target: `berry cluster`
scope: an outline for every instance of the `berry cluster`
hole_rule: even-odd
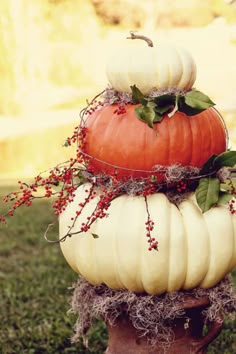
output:
[[[117,109],[114,110],[114,114],[121,115],[126,113],[126,110],[125,105],[119,104],[117,108]]]
[[[183,181],[181,181],[177,184],[176,189],[178,193],[182,193],[186,191],[187,187],[187,183]]]
[[[229,210],[232,215],[236,214],[236,209],[235,209],[236,207],[235,203],[235,199],[231,199],[233,200],[230,200],[229,205]]]
[[[5,217],[6,215],[13,216],[16,210],[22,205],[29,206],[32,204],[33,200],[43,198],[48,198],[55,197],[53,205],[54,212],[57,216],[64,211],[68,203],[72,202],[75,195],[74,193],[80,183],[78,177],[78,170],[75,166],[77,159],[71,159],[68,166],[56,166],[54,169],[50,170],[48,176],[44,179],[41,174],[35,177],[34,183],[30,184],[24,183],[18,180],[19,187],[19,191],[10,193],[3,199],[5,203],[12,202],[11,208],[8,210],[7,214],[0,217],[0,221],[5,221]],[[56,189],[59,184],[62,186],[59,190]]]
[[[232,181],[233,180],[229,180],[230,192],[231,196],[232,194],[232,199],[230,200],[228,204],[230,213],[233,215],[236,214],[236,200],[235,202],[236,194],[236,190]]]
[[[98,100],[95,98],[92,102],[87,105],[89,106],[85,109],[84,113],[88,115],[90,115],[94,113],[95,111],[103,106],[104,106],[104,102],[100,100]]]

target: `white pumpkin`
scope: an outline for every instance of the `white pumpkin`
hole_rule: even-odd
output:
[[[148,205],[151,217],[155,224],[153,234],[159,242],[159,251],[148,251],[145,224],[147,217],[146,207],[143,197],[135,197],[123,195],[113,200],[109,209],[109,216],[96,221],[88,232],[66,238],[65,242],[61,242],[61,249],[70,266],[90,283],[95,285],[103,283],[114,289],[124,288],[134,292],[145,292],[149,294],[158,294],[197,287],[209,288],[218,283],[236,264],[236,216],[231,215],[226,207],[215,207],[203,214],[196,203],[194,195],[181,203],[178,207],[170,202],[164,194],[159,193],[148,196]],[[84,190],[89,186],[85,184],[77,190],[74,202],[70,204],[60,218],[60,237],[64,236],[72,222],[71,217],[75,215],[78,203],[83,202],[87,195]],[[79,230],[82,222],[86,222],[87,217],[91,215],[98,201],[97,197],[88,203],[75,225],[73,231]],[[97,234],[99,238],[94,239],[91,233]]]
[[[153,47],[148,46],[146,42],[142,40],[137,39],[135,40],[127,40],[127,44],[122,47],[117,46],[117,50],[112,53],[108,61],[107,68],[107,77],[109,82],[114,89],[121,92],[131,92],[130,86],[135,85],[139,88],[144,95],[148,95],[153,88],[159,89],[176,88],[183,90],[187,90],[191,89],[196,79],[196,65],[191,55],[183,48],[172,47],[171,45],[162,45],[157,42]]]

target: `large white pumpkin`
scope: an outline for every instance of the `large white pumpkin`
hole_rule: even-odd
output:
[[[170,45],[163,45],[155,42],[153,47],[148,46],[146,42],[142,40],[137,39],[135,40],[127,40],[127,44],[122,47],[118,46],[116,50],[113,51],[108,61],[107,68],[107,77],[109,82],[114,89],[121,92],[131,92],[130,86],[135,85],[140,89],[143,94],[148,95],[153,88],[159,89],[176,88],[183,90],[187,90],[191,89],[196,79],[196,65],[191,55],[185,49],[174,47]]]
[[[203,214],[196,203],[194,195],[181,203],[178,207],[170,202],[164,194],[159,193],[148,196],[148,205],[151,217],[155,224],[153,235],[159,242],[159,251],[148,251],[145,224],[147,217],[146,207],[143,197],[135,197],[124,195],[113,200],[109,209],[109,216],[95,222],[90,231],[67,238],[65,242],[61,242],[61,249],[70,266],[90,283],[95,285],[103,283],[114,289],[124,288],[135,292],[145,292],[151,294],[160,294],[181,289],[189,289],[197,287],[209,288],[218,283],[236,264],[236,216],[231,215],[226,207],[215,207]],[[70,204],[60,218],[60,238],[66,234],[77,209],[78,203],[83,202],[87,195],[84,190],[89,186],[85,184],[77,190],[74,202]],[[87,217],[91,215],[98,201],[97,197],[86,205],[86,207],[77,221],[73,231],[79,230],[82,222],[86,222]],[[97,234],[99,238],[94,239],[91,233]]]

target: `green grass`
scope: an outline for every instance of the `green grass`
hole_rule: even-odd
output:
[[[0,230],[0,337],[0,353],[4,354],[35,353],[45,354],[66,353],[91,353],[80,343],[72,345],[69,338],[73,335],[73,326],[77,316],[67,313],[70,308],[70,299],[73,291],[69,288],[77,278],[76,274],[69,268],[62,255],[58,244],[50,244],[45,241],[43,236],[47,225],[54,219],[49,203],[40,201],[29,208],[22,208],[14,217],[9,220],[7,227],[1,225]],[[98,323],[93,330],[90,344],[92,352],[98,354],[104,352],[106,340],[106,332],[102,324]],[[58,233],[56,226],[49,236],[56,238]]]
[[[0,354],[42,354],[69,353],[84,354],[88,353],[101,354],[106,349],[107,334],[104,324],[99,320],[90,333],[89,343],[91,351],[87,350],[81,342],[75,345],[70,343],[70,338],[73,334],[73,327],[77,316],[67,312],[70,308],[70,299],[72,295],[71,284],[77,279],[77,275],[69,268],[62,255],[58,244],[49,244],[44,240],[43,235],[47,226],[53,219],[53,214],[48,202],[39,201],[29,208],[23,208],[8,222],[8,226],[0,226],[0,350]],[[231,354],[236,351],[235,344],[236,340],[235,327],[233,321],[226,321],[224,329],[219,337],[209,349],[208,354]],[[51,238],[57,238],[58,231],[56,226],[51,233]],[[0,196],[6,194],[6,189],[0,188]],[[233,277],[236,281],[236,272]],[[7,187],[8,191],[13,189]]]

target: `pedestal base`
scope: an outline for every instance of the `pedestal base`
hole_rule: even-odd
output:
[[[95,319],[102,319],[106,322],[109,334],[108,346],[105,354],[157,354],[161,353],[172,354],[205,354],[207,347],[221,331],[223,320],[227,315],[236,313],[236,295],[229,278],[225,278],[213,288],[209,289],[198,288],[187,291],[179,291],[158,295],[136,294],[126,290],[117,290],[111,289],[104,285],[93,286],[81,278],[74,286],[74,292],[71,305],[73,312],[79,315],[75,325],[75,331],[72,341],[76,342],[82,338],[86,343],[88,331]]]
[[[127,315],[119,316],[114,325],[107,324],[109,335],[108,347],[105,354],[157,354],[165,352],[169,354],[189,354],[195,353],[202,354],[206,353],[207,346],[216,338],[220,332],[223,324],[223,320],[222,317],[208,324],[206,336],[203,335],[204,319],[202,312],[209,304],[209,300],[208,297],[203,297],[199,299],[188,297],[187,296],[181,308],[185,310],[185,316],[171,321],[170,326],[173,332],[173,341],[169,343],[156,343],[155,345],[151,345],[146,337],[141,337],[137,330],[133,326]]]

